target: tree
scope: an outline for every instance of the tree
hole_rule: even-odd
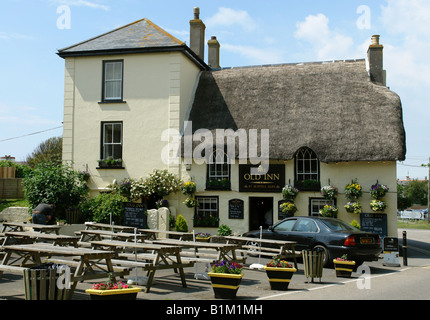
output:
[[[26,162],[27,162],[29,166],[34,167],[41,163],[51,162],[56,163],[60,163],[62,159],[62,137],[52,137],[39,144],[36,148],[32,153],[32,154],[27,156]]]
[[[56,204],[56,215],[60,218],[65,218],[65,209],[78,206],[88,193],[88,189],[83,179],[82,175],[72,169],[69,165],[63,164],[59,164],[50,162],[37,165],[33,171],[23,181],[23,186],[25,191],[25,195],[33,209],[38,203]]]
[[[400,210],[402,210],[414,204],[424,205],[428,205],[428,181],[411,180],[409,183],[403,186],[398,184],[398,206]]]

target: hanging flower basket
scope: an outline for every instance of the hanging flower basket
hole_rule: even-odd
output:
[[[344,207],[345,207],[346,211],[350,213],[361,214],[362,210],[361,204],[357,201],[351,201],[347,203],[346,203]]]
[[[293,216],[296,211],[297,213],[297,208],[295,204],[293,202],[289,201],[282,203],[280,206],[281,211],[288,216]]]
[[[286,185],[282,190],[282,195],[285,200],[292,201],[294,200],[299,192],[299,190],[294,187],[290,185]]]
[[[319,211],[322,216],[324,217],[328,217],[337,218],[338,210],[339,209],[334,206],[328,205],[325,205],[324,208]]]
[[[196,184],[194,182],[190,181],[186,182],[185,182],[182,187],[181,190],[184,195],[191,195],[195,193],[196,191]]]
[[[361,185],[357,183],[357,180],[355,180],[351,183],[346,185],[345,188],[345,194],[348,199],[357,199],[361,197],[362,193],[362,189]]]
[[[329,200],[333,200],[337,195],[338,194],[338,190],[336,187],[332,186],[323,186],[321,189],[321,193],[324,198]]]
[[[378,200],[382,198],[388,193],[389,189],[386,185],[383,185],[378,183],[376,184],[371,186],[370,195],[371,193],[372,198]]]
[[[270,283],[271,290],[288,290],[288,287],[293,276],[297,269],[290,264],[284,260],[275,259],[263,266]]]
[[[372,200],[370,203],[370,205],[371,209],[375,212],[382,212],[387,208],[387,204],[384,201],[380,200]]]
[[[196,199],[192,198],[187,198],[184,202],[185,205],[189,208],[197,207],[198,205],[198,203]]]

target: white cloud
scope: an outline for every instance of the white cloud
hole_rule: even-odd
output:
[[[95,9],[101,9],[107,11],[111,8],[110,7],[106,5],[98,3],[99,2],[103,2],[99,0],[94,1],[82,0],[48,0],[52,3],[56,5],[78,6],[82,6],[89,7]]]
[[[209,18],[207,18],[205,23],[208,28],[217,27],[215,26],[231,27],[237,24],[243,30],[249,32],[255,30],[257,26],[256,22],[250,16],[247,11],[241,10],[236,10],[229,8],[221,7],[215,15]]]
[[[354,47],[354,44],[352,38],[341,34],[329,28],[329,19],[322,13],[315,15],[310,15],[306,17],[305,21],[296,23],[297,29],[295,33],[295,38],[299,40],[303,40],[308,42],[312,45],[318,60],[326,60],[343,59],[356,58],[357,51]]]
[[[251,46],[236,45],[226,44],[222,44],[222,48],[226,50],[231,52],[236,53],[249,60],[252,61],[252,64],[274,64],[283,62],[282,55],[272,48],[263,49]]]

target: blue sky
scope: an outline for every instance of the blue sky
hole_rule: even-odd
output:
[[[430,30],[428,22],[430,15],[430,0],[366,0],[330,1],[306,0],[296,1],[274,0],[260,1],[222,0],[204,1],[200,0],[166,1],[126,0],[2,0],[0,14],[0,88],[0,156],[12,155],[19,161],[23,160],[45,139],[62,135],[61,124],[63,117],[64,60],[56,55],[57,50],[82,41],[143,18],[147,18],[181,40],[189,43],[189,21],[193,16],[193,7],[200,6],[201,18],[206,24],[206,39],[216,35],[221,45],[221,67],[365,58],[372,34],[379,34],[384,48],[384,67],[387,71],[387,85],[401,97],[407,136],[407,160],[398,164],[398,179],[428,177],[429,169],[421,167],[421,163],[428,163],[430,155],[429,105],[427,95],[430,89]]]

